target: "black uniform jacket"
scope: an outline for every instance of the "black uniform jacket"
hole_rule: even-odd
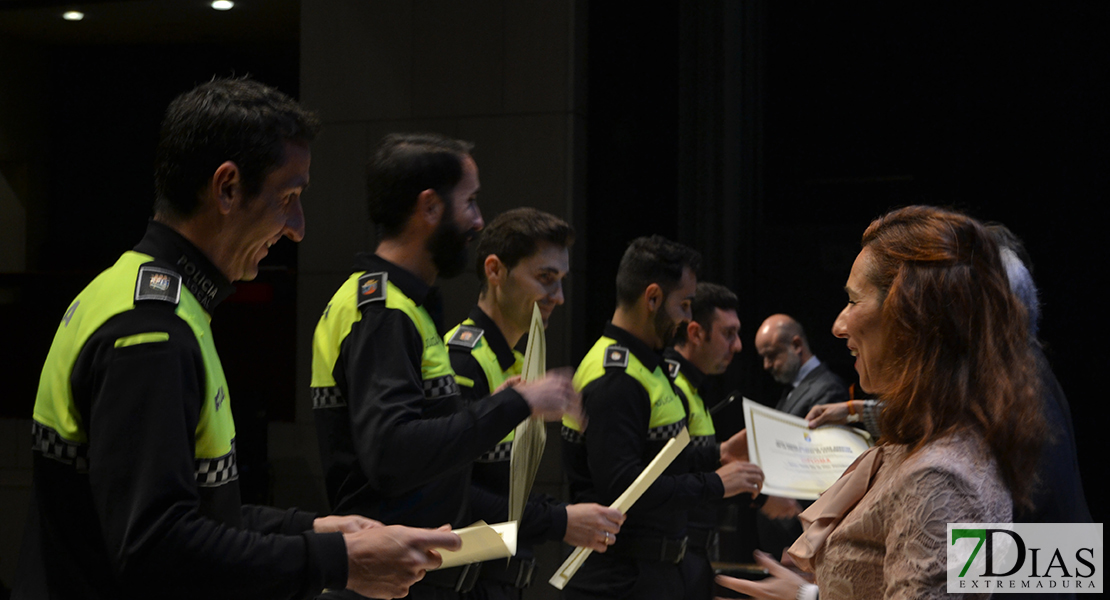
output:
[[[314,514],[241,505],[237,479],[216,487],[197,487],[193,444],[204,388],[204,362],[194,333],[167,302],[144,302],[106,322],[84,345],[70,376],[73,393],[89,437],[87,474],[35,452],[33,500],[13,598],[298,598],[328,587],[346,587],[347,556],[342,534],[312,534]],[[152,221],[136,251],[152,256],[159,265],[175,271],[210,314],[234,288],[197,248],[166,225]],[[168,342],[115,348],[117,338],[153,330],[169,332]]]

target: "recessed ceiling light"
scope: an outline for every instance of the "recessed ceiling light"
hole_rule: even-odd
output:
[[[63,19],[70,21],[78,21],[83,20],[85,14],[79,11],[67,11],[62,14]]]
[[[227,0],[215,0],[210,5],[213,9],[218,10],[224,11],[232,9],[234,6],[234,2]]]

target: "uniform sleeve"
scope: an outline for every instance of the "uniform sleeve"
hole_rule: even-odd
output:
[[[339,361],[345,373],[354,447],[366,476],[375,487],[388,494],[402,493],[425,483],[446,472],[471,462],[493,446],[518,424],[530,415],[530,408],[518,391],[507,389],[482,401],[462,407],[457,395],[435,400],[426,399],[420,369],[424,346],[415,325],[400,311],[375,306],[365,312],[362,319],[344,341]]]
[[[647,436],[650,418],[650,400],[642,385],[623,372],[611,372],[594,381],[583,390],[583,400],[589,419],[585,435],[589,468],[601,504],[609,505],[631,484],[647,465],[643,458],[647,448]],[[671,466],[644,494],[637,502],[637,507],[648,509],[686,509],[705,501],[723,497],[724,490],[720,478],[714,473],[690,473],[674,474],[675,466]]]
[[[217,598],[295,598],[314,593],[327,586],[345,587],[347,575],[346,549],[341,534],[268,535],[233,527],[201,514],[194,462],[195,433],[203,394],[204,366],[193,332],[171,312],[137,309],[114,318],[93,337],[82,352],[74,371],[74,388],[83,390],[77,404],[87,406],[89,442],[89,486],[111,561],[119,579],[128,587],[152,585],[169,596]],[[115,348],[115,340],[121,336],[150,331],[167,332],[170,339]]]
[[[690,454],[691,468],[692,471],[714,471],[721,466],[720,461],[720,444],[714,444],[707,446],[701,446],[687,449]]]
[[[462,398],[468,404],[481,400],[489,396],[491,391],[484,371],[477,360],[470,351],[452,346],[448,346],[451,365],[453,370],[456,374]]]
[[[243,505],[240,511],[242,528],[263,533],[298,534],[313,530],[316,514],[295,508],[286,509],[284,510],[267,506],[253,505]]]

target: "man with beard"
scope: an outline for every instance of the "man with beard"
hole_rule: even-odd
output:
[[[742,347],[739,335],[741,324],[737,314],[739,303],[737,296],[724,286],[707,282],[698,282],[692,308],[692,319],[677,331],[675,345],[664,352],[668,373],[686,400],[689,412],[688,426],[693,446],[717,447],[714,424],[699,389],[707,376],[723,374]],[[716,532],[717,510],[714,503],[706,503],[691,509],[689,514],[687,555],[683,562],[690,598],[701,598],[707,600],[712,597],[714,572],[710,562],[716,559],[718,545]]]
[[[466,244],[484,224],[477,203],[479,179],[470,144],[433,135],[395,134],[386,136],[367,167],[369,214],[380,230],[376,252],[357,254],[354,272],[332,297],[318,324],[313,341],[312,397],[327,490],[333,511],[360,514],[386,523],[431,527],[449,524],[455,528],[471,524],[467,498],[470,464],[528,416],[557,419],[578,402],[568,376],[558,374],[503,390],[478,403],[464,405],[442,338],[440,295],[433,285],[438,276],[456,276],[466,264]],[[473,584],[477,569],[461,567],[431,572],[409,592],[412,598],[455,598]]]
[[[849,395],[845,382],[818,359],[811,351],[808,340],[800,323],[786,314],[775,314],[767,318],[756,332],[755,343],[756,349],[763,361],[763,367],[777,382],[786,386],[775,408],[802,418],[815,406],[848,401]],[[784,548],[789,547],[802,533],[802,526],[796,516],[811,503],[771,496],[766,498],[756,518],[760,548],[774,556],[780,556]]]
[[[801,324],[786,314],[776,314],[767,318],[758,329],[755,340],[756,349],[763,361],[763,368],[770,372],[775,381],[786,386],[775,409],[803,418],[816,405],[848,401],[848,391],[845,382],[820,361],[812,352]]]
[[[574,387],[582,391],[589,429],[573,419],[563,418],[564,459],[573,501],[610,504],[629,486],[668,441],[687,425],[688,409],[667,376],[659,351],[672,340],[677,328],[690,318],[700,256],[691,249],[658,236],[634,239],[621,261],[617,277],[617,306],[611,321],[575,372]],[[686,448],[632,507],[615,543],[603,554],[592,553],[565,589],[566,598],[690,598],[695,592],[683,578],[682,566],[687,542],[687,510],[700,504],[744,493],[757,494],[762,482],[762,470],[746,461],[746,446],[737,436],[722,444]]]

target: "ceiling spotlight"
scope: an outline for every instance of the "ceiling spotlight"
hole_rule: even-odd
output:
[[[216,10],[226,11],[232,9],[234,6],[234,2],[227,0],[216,0],[211,3],[211,7]]]
[[[78,21],[83,20],[85,14],[79,11],[65,11],[62,16],[64,20],[71,21]]]

